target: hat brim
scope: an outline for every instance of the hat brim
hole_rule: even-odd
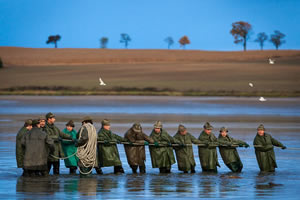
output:
[[[142,132],[140,131],[142,130],[138,129],[133,128],[133,131],[136,132]]]

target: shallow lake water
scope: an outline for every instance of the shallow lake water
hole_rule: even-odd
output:
[[[242,198],[251,199],[299,199],[300,173],[300,151],[296,150],[275,148],[278,167],[275,173],[265,174],[260,174],[253,147],[247,149],[239,148],[239,154],[244,165],[243,172],[239,174],[231,173],[218,154],[221,167],[216,174],[202,173],[199,161],[197,147],[193,146],[196,163],[196,174],[184,174],[177,169],[177,164],[172,165],[172,174],[163,175],[159,174],[157,169],[153,169],[148,148],[146,148],[146,167],[147,173],[143,175],[132,173],[128,165],[123,145],[118,146],[125,173],[120,175],[114,175],[111,167],[103,169],[104,175],[96,175],[94,170],[92,178],[81,178],[77,175],[70,175],[61,160],[61,175],[57,176],[51,175],[45,178],[29,178],[21,177],[22,170],[16,168],[15,153],[15,137],[17,132],[22,126],[25,119],[37,117],[51,111],[57,116],[56,124],[61,130],[69,119],[73,119],[76,125],[75,129],[79,128],[81,119],[86,115],[90,115],[95,121],[95,125],[98,131],[101,119],[108,118],[112,121],[112,131],[122,136],[134,122],[141,122],[144,132],[149,135],[155,120],[162,120],[165,128],[170,135],[174,135],[179,123],[183,123],[194,136],[198,137],[205,122],[210,121],[215,128],[213,132],[217,137],[220,126],[228,126],[231,136],[245,141],[251,145],[256,133],[256,127],[263,122],[268,132],[288,147],[300,148],[300,98],[271,98],[266,102],[259,102],[258,98],[188,97],[125,97],[112,96],[58,97],[12,96],[0,96],[0,199],[76,199],[150,199],[157,198],[161,199],[224,198],[238,199]]]

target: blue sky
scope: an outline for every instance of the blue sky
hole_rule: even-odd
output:
[[[181,36],[187,35],[192,43],[186,49],[213,50],[242,50],[242,45],[233,44],[233,38],[229,33],[232,23],[238,21],[245,21],[253,25],[253,32],[248,43],[248,49],[259,49],[258,43],[253,42],[258,32],[265,32],[269,35],[276,29],[286,34],[286,43],[279,49],[300,49],[300,0],[253,0],[249,1],[239,0],[170,0],[0,0],[0,46],[10,46],[44,48],[53,48],[52,44],[48,45],[45,43],[49,35],[61,34],[62,38],[58,44],[58,48],[100,48],[100,37],[105,36],[109,38],[108,48],[123,48],[123,44],[119,42],[121,33],[128,33],[133,40],[129,43],[129,49],[161,49],[168,48],[164,38],[170,36],[176,41],[171,49],[180,49],[178,41]],[[275,49],[271,43],[266,42],[265,49]]]

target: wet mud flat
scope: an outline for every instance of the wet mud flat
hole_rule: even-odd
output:
[[[217,137],[220,126],[227,126],[232,137],[244,140],[251,145],[256,133],[256,128],[260,123],[264,123],[268,132],[288,147],[300,147],[300,102],[298,98],[278,99],[270,99],[262,105],[254,98],[210,98],[132,97],[28,97],[0,96],[0,199],[68,199],[73,198],[96,199],[151,199],[155,198],[166,199],[218,198],[277,199],[299,199],[300,171],[300,150],[282,150],[275,147],[275,151],[278,167],[275,173],[260,174],[253,148],[239,148],[239,154],[244,165],[243,172],[239,174],[230,172],[218,154],[221,167],[216,174],[202,173],[198,156],[197,146],[193,146],[196,164],[196,174],[184,174],[177,169],[177,164],[172,165],[172,174],[163,175],[159,174],[158,169],[152,169],[148,146],[146,149],[146,175],[133,174],[128,164],[123,145],[118,145],[119,151],[125,174],[113,175],[113,168],[103,168],[104,175],[96,175],[94,170],[91,178],[81,179],[78,175],[70,175],[61,160],[61,175],[55,176],[51,173],[49,177],[41,178],[29,178],[21,177],[22,170],[16,168],[15,153],[15,135],[27,118],[36,117],[50,111],[54,112],[57,116],[56,125],[62,130],[68,119],[75,119],[76,131],[80,126],[80,121],[84,115],[91,115],[95,120],[95,126],[99,131],[101,119],[108,118],[112,120],[112,130],[122,136],[136,120],[141,122],[144,132],[149,135],[156,120],[163,120],[164,128],[173,136],[179,123],[183,123],[194,136],[198,138],[204,122],[210,121],[215,128],[213,132]]]

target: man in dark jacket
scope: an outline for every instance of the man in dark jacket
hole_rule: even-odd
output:
[[[19,168],[23,168],[23,176],[25,176],[27,175],[27,171],[24,168],[23,162],[24,158],[24,149],[21,143],[22,138],[32,129],[32,121],[33,120],[29,119],[25,121],[24,125],[19,131],[16,137],[16,155],[17,167]]]
[[[151,133],[150,136],[154,141],[155,146],[149,146],[150,153],[151,157],[152,167],[155,168],[159,168],[160,173],[171,173],[171,166],[176,163],[174,155],[173,150],[172,144],[179,144],[180,142],[176,139],[169,135],[165,129],[164,131],[161,121],[157,121],[154,125],[154,128]]]
[[[185,126],[180,124],[178,128],[178,130],[174,137],[176,139],[182,143],[182,145],[174,148],[175,150],[178,167],[179,170],[185,172],[183,173],[188,173],[188,171],[191,171],[191,173],[195,173],[195,168],[196,164],[194,158],[193,149],[192,144],[202,144],[200,143],[202,142],[195,138],[192,134],[188,133],[186,128]]]
[[[50,154],[48,158],[48,168],[49,174],[52,166],[53,166],[53,174],[58,175],[59,173],[59,171],[60,163],[58,158],[60,157],[64,157],[65,156],[61,145],[61,139],[66,139],[73,140],[71,136],[62,132],[59,128],[54,125],[55,121],[56,121],[55,116],[55,115],[50,112],[46,114],[47,124],[46,122],[45,131],[50,139],[51,138],[54,142],[54,149],[53,154]]]
[[[44,131],[46,130],[46,118],[44,116],[40,116],[39,119],[40,124],[39,122],[40,128],[43,132]]]
[[[33,128],[22,138],[22,144],[25,150],[24,161],[24,169],[28,171],[28,175],[31,176],[46,176],[48,175],[48,171],[47,160],[49,151],[50,149],[50,152],[54,150],[53,147],[53,142],[47,134],[38,128],[39,120],[33,120],[32,123]]]
[[[137,173],[137,169],[139,166],[139,170],[141,174],[146,172],[145,162],[146,158],[145,151],[145,146],[143,145],[147,145],[150,143],[154,143],[154,140],[145,134],[142,130],[140,123],[135,123],[125,134],[125,139],[126,139],[131,143],[138,143],[141,145],[124,145],[128,163],[132,169],[132,173]]]
[[[203,127],[204,129],[201,133],[198,139],[202,142],[206,144],[206,146],[199,146],[198,148],[198,152],[201,165],[203,173],[204,172],[217,172],[217,166],[221,167],[220,166],[218,162],[218,158],[216,148],[218,145],[218,141],[214,134],[212,132],[213,126],[209,125],[211,124],[207,122],[206,123]]]
[[[98,141],[101,143],[98,143],[98,156],[99,166],[100,168],[105,167],[114,166],[114,172],[115,174],[120,173],[124,173],[124,169],[123,169],[118,150],[117,145],[117,143],[128,141],[122,137],[118,135],[113,133],[110,129],[110,121],[106,119],[105,119],[101,122],[102,126],[101,128],[98,132]]]
[[[255,148],[255,152],[258,164],[261,171],[262,172],[274,172],[277,167],[277,165],[274,150],[274,146],[277,146],[283,148],[281,149],[286,149],[286,147],[280,142],[275,139],[269,134],[265,133],[265,130],[264,125],[261,124],[257,129],[257,134],[255,138],[253,143]]]
[[[241,147],[245,147],[248,148],[249,146],[246,142],[239,140],[233,138],[228,135],[228,129],[224,127],[223,126],[220,130],[220,133],[218,139],[219,145],[219,151],[224,162],[229,169],[233,172],[241,172],[243,167],[243,165],[240,159],[238,152],[236,148],[237,146]]]

